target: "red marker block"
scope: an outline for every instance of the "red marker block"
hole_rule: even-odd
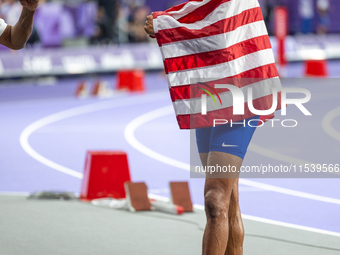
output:
[[[125,198],[125,194],[124,183],[131,180],[126,152],[114,151],[87,151],[86,160],[81,190],[80,198],[84,200],[90,200],[99,198],[110,197],[117,199]]]
[[[117,89],[120,90],[128,90],[134,92],[141,92],[145,90],[144,80],[145,78],[145,74],[143,70],[124,70],[126,71],[122,71],[118,72],[117,83]]]
[[[323,59],[324,60],[307,60],[305,63],[305,77],[327,77],[328,75],[328,73],[327,60]]]
[[[173,204],[176,205],[180,206],[184,208],[184,212],[193,212],[193,206],[191,198],[190,193],[188,182],[170,182],[171,197],[172,199]]]

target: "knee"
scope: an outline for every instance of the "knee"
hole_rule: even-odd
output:
[[[208,191],[205,195],[205,210],[207,217],[208,220],[219,220],[217,221],[223,220],[227,220],[228,216],[228,208],[229,202],[226,198],[226,197],[223,192],[217,189],[213,189]]]

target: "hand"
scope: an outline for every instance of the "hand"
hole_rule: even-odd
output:
[[[39,4],[39,0],[20,0],[20,2],[23,7],[24,8],[25,8],[30,11],[35,11],[37,8]]]
[[[147,19],[145,23],[144,29],[148,35],[152,36],[150,37],[155,37],[155,35],[153,25],[153,16],[152,14],[148,16],[147,15]]]

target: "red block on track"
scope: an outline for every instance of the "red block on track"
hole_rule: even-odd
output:
[[[114,151],[87,151],[83,180],[82,184],[80,198],[84,200],[90,200],[99,198],[110,197],[117,199],[125,198],[125,194],[124,183],[131,180],[126,152]]]
[[[145,74],[143,70],[124,70],[126,71],[122,71],[118,72],[118,80],[117,89],[120,90],[128,90],[134,92],[141,92],[145,90],[144,81]]]
[[[305,76],[308,77],[327,77],[328,75],[328,73],[327,60],[307,60],[305,63]]]

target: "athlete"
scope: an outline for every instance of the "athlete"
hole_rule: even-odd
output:
[[[18,50],[24,48],[32,32],[33,28],[33,21],[34,15],[39,3],[39,0],[20,0],[20,2],[23,7],[20,17],[17,23],[13,26],[7,25],[3,19],[0,19],[0,44],[1,44],[9,48],[14,50]]]
[[[243,249],[244,231],[239,204],[238,179],[238,174],[225,176],[222,178],[213,174],[206,178],[204,193],[205,197],[205,207],[207,222],[203,238],[203,245],[202,249],[203,255],[243,255]],[[211,166],[228,166],[236,168],[236,172],[240,172],[240,169],[249,144],[256,128],[251,126],[238,124],[231,126],[228,124],[208,128],[196,129],[196,140],[202,164],[204,167]],[[145,24],[145,30],[151,37],[155,37],[153,25],[153,16],[149,15]],[[259,116],[250,118],[254,121],[252,125],[259,119]],[[243,123],[247,123],[250,119],[248,119]]]

